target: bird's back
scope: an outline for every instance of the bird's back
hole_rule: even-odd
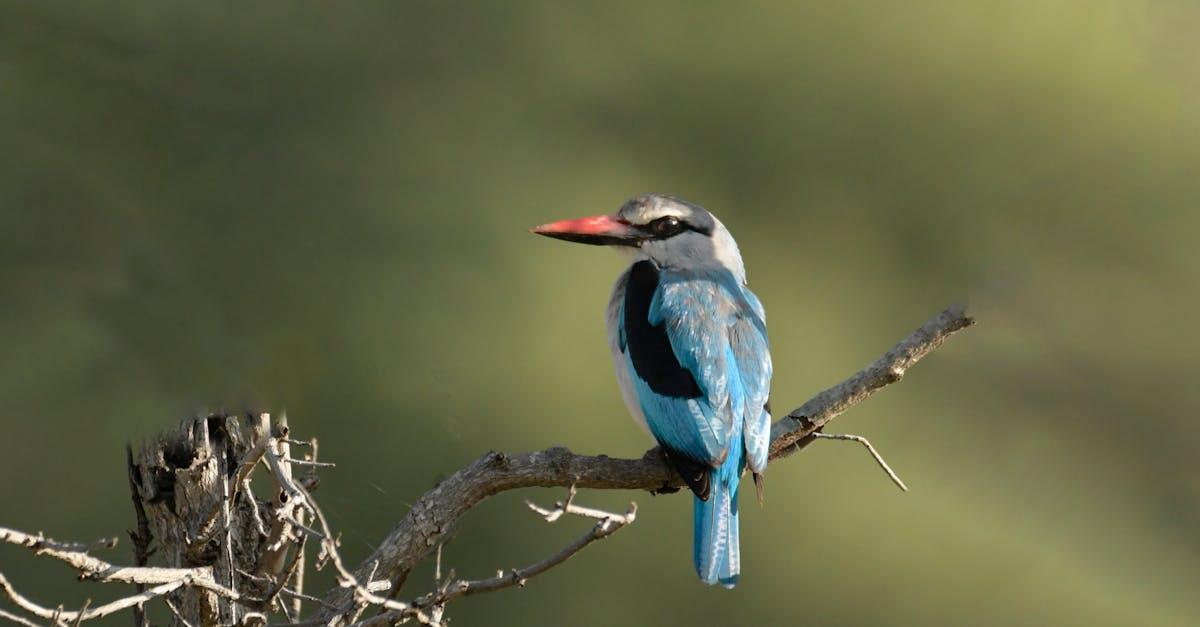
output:
[[[679,271],[659,268],[645,259],[632,265],[618,280],[608,307],[609,339],[619,382],[629,411],[673,457],[711,468],[720,465],[729,451],[735,426],[747,428],[735,444],[744,444],[754,470],[759,473],[765,464],[765,434],[770,425],[761,418],[769,391],[770,361],[761,309],[756,298],[729,273]]]

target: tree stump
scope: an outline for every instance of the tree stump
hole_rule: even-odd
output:
[[[155,552],[165,567],[211,567],[214,580],[248,598],[269,598],[265,593],[283,571],[289,551],[301,551],[284,526],[263,523],[276,520],[275,510],[286,497],[280,491],[270,503],[257,500],[249,488],[250,473],[263,453],[254,446],[264,447],[271,421],[267,413],[251,417],[253,429],[248,433],[237,416],[218,414],[183,420],[178,427],[142,444],[130,461],[135,504],[139,517],[139,529],[131,533],[135,546],[135,557],[144,564],[151,538],[157,542]],[[188,586],[169,595],[178,614],[173,621],[182,627],[184,619],[193,625],[237,625],[245,620],[246,609],[203,588]],[[276,437],[286,438],[286,418],[273,427]]]

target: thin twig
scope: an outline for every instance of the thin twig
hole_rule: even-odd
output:
[[[19,615],[8,612],[0,608],[0,618],[28,627],[41,627],[41,626]]]
[[[434,576],[435,585],[441,583],[442,575],[442,564],[443,544],[439,543],[436,553]]]
[[[0,527],[0,540],[29,548],[37,552],[87,553],[94,550],[115,548],[117,544],[117,538],[107,538],[91,543],[66,542],[47,537],[41,532],[30,534]]]
[[[194,627],[186,618],[184,618],[177,608],[170,599],[170,595],[165,595],[162,597],[164,602],[173,615],[186,627]]]
[[[292,596],[292,613],[298,617],[302,615],[305,579],[305,557],[306,545],[302,536],[295,549],[293,557],[296,561],[294,567],[289,569],[293,573],[291,577],[293,582],[294,592]],[[317,473],[316,467],[310,467],[308,473],[299,482],[305,489],[310,491],[318,485]],[[314,436],[306,444],[311,447],[311,451],[306,455],[306,459],[314,463],[318,463],[319,447],[318,439]]]
[[[319,462],[292,458],[288,458],[285,462],[294,466],[318,467],[327,468],[332,468],[336,467],[336,463],[328,462]]]
[[[497,577],[475,581],[462,581],[452,584],[439,601],[443,603],[458,597],[494,591],[513,586],[524,586],[526,581],[562,563],[596,540],[605,538],[633,522],[636,518],[637,504],[632,502],[624,515],[599,511],[588,508],[566,508],[567,513],[596,519],[595,513],[602,513],[600,519],[591,530],[555,554],[537,563],[522,569],[514,569],[506,575],[500,573]]]
[[[821,432],[814,432],[811,436],[815,438],[858,442],[864,446],[882,469],[886,472],[890,479],[903,491],[909,490],[906,485],[890,467],[883,458],[873,446],[868,439],[862,436],[847,434],[829,434]]]
[[[183,586],[187,582],[180,580],[159,585],[134,595],[120,599],[98,607],[85,609],[81,611],[64,611],[43,607],[31,601],[18,593],[4,576],[0,573],[0,589],[20,608],[38,617],[50,620],[53,624],[65,626],[78,621],[84,621],[102,617],[158,597]]]
[[[33,535],[0,526],[0,541],[29,548],[38,554],[53,557],[69,564],[80,572],[82,577],[96,581],[154,585],[177,583],[202,588],[233,601],[241,600],[239,593],[216,582],[210,567],[180,568],[116,566],[80,551],[62,549],[74,545],[58,542],[40,535]]]
[[[268,538],[269,534],[259,510],[260,506],[258,501],[254,496],[250,486],[250,479],[246,478],[241,482],[242,488],[241,492],[250,509],[252,519],[255,525],[255,529],[262,538]]]
[[[303,552],[307,536],[301,536],[297,543],[294,551],[283,571],[283,575],[277,577],[272,585],[266,592],[262,601],[262,607],[265,608],[270,605],[276,596],[284,590],[288,581],[295,572],[302,560]]]
[[[228,588],[235,590],[239,589],[236,580],[236,568],[233,550],[233,528],[234,522],[231,515],[233,496],[238,484],[233,478],[222,477],[222,487],[224,491],[224,497],[221,502],[221,507],[225,534],[224,541],[224,555],[228,572]],[[239,604],[229,604],[230,617],[234,624],[239,623]],[[231,483],[234,487],[231,490]]]
[[[556,502],[553,509],[543,508],[526,499],[526,505],[533,511],[541,515],[546,522],[551,523],[556,522],[563,514],[569,514],[601,520],[612,519],[615,515],[607,511],[574,505],[574,499],[577,493],[576,487],[573,483],[569,488],[567,500]]]
[[[334,535],[323,512],[312,497],[302,488],[298,488],[307,505],[307,509],[313,514],[320,527],[319,531],[292,521],[296,528],[317,539],[323,547],[323,552],[334,567],[339,585],[352,591],[355,603],[350,612],[351,622],[368,606],[373,605],[404,613],[406,617],[427,625],[434,624],[422,609],[409,604],[377,595],[378,583],[388,586],[381,589],[385,590],[391,585],[386,579],[376,582],[373,578],[377,567],[373,567],[368,571],[366,579],[367,584],[363,584],[355,575],[348,570],[341,558]]]
[[[88,609],[92,603],[92,598],[87,598],[78,613],[76,619],[73,624],[73,627],[79,627]]]
[[[300,592],[291,588],[284,587],[280,589],[280,594],[295,599],[305,600],[319,604],[323,604],[323,600],[321,598]]]
[[[528,502],[529,507],[551,523],[557,520],[565,513],[598,520],[590,530],[556,553],[536,563],[524,568],[498,572],[495,577],[478,580],[468,580],[454,579],[453,574],[443,583],[439,584],[434,592],[412,602],[408,609],[393,609],[355,624],[362,627],[387,625],[409,619],[415,610],[426,609],[437,625],[441,623],[442,612],[447,603],[459,597],[492,592],[514,587],[524,587],[527,581],[563,563],[593,542],[607,537],[635,521],[637,508],[635,503],[631,503],[625,515],[574,505],[575,489],[572,485],[566,499],[557,503],[553,509],[542,508]]]
[[[281,601],[278,605],[279,610],[283,613],[286,619],[289,623],[293,623],[296,621],[296,617],[294,617],[287,603]]]

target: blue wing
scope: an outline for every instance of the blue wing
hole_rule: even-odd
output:
[[[710,467],[720,466],[734,445],[745,446],[749,463],[757,473],[765,466],[769,421],[763,409],[768,395],[771,367],[760,303],[728,273],[701,274],[660,271],[649,262],[640,262],[631,269],[622,316],[622,338],[635,389],[649,428],[658,441],[673,452]]]
[[[768,410],[772,365],[765,325],[765,315],[761,303],[749,289],[742,287],[742,294],[750,308],[750,312],[737,317],[730,330],[730,344],[738,369],[745,394],[745,420],[743,437],[747,454],[747,463],[753,472],[761,474],[766,468],[770,438],[771,418]]]

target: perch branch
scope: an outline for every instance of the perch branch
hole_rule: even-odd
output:
[[[376,549],[356,570],[354,577],[365,577],[378,570],[397,583],[404,580],[411,569],[438,547],[455,522],[480,501],[507,490],[530,487],[568,487],[647,490],[652,492],[677,489],[684,483],[653,448],[638,460],[574,454],[565,448],[557,447],[531,453],[508,454],[492,451],[458,471],[422,496]],[[835,417],[890,384],[898,382],[913,365],[959,331],[975,323],[960,305],[942,311],[862,370],[836,385],[823,391],[772,425],[770,460],[787,456],[812,441],[812,435]],[[357,606],[352,589],[340,588],[329,591],[317,620],[323,623],[345,624]]]
[[[840,383],[821,392],[772,425],[770,456],[772,460],[792,454],[815,432],[834,418],[888,385],[899,382],[910,368],[956,333],[973,325],[975,320],[967,315],[963,306],[957,305],[946,309],[914,331],[885,354],[862,370]]]
[[[304,460],[292,459],[289,446],[302,441],[290,439],[285,420],[273,431],[266,413],[258,416],[255,442],[222,479],[222,497],[215,507],[199,512],[199,533],[187,535],[200,557],[211,542],[221,543],[230,586],[217,582],[212,566],[162,568],[145,566],[151,539],[131,454],[129,461],[132,492],[139,519],[134,537],[136,566],[117,566],[88,554],[93,549],[114,546],[115,539],[90,544],[58,542],[41,535],[0,528],[0,540],[67,563],[80,572],[81,579],[137,585],[137,593],[96,607],[88,603],[76,611],[45,607],[21,596],[0,573],[0,590],[21,610],[56,627],[64,627],[133,607],[139,624],[145,620],[141,605],[160,596],[182,624],[213,624],[226,613],[237,623],[237,603],[251,610],[240,621],[248,627],[267,624],[266,610],[276,606],[294,625],[377,625],[411,621],[442,627],[445,604],[459,597],[523,586],[525,581],[559,565],[587,546],[634,522],[636,505],[622,515],[575,504],[576,488],[635,489],[654,493],[679,490],[684,484],[655,448],[636,460],[577,455],[562,447],[518,455],[491,452],[450,476],[420,498],[380,545],[355,571],[351,571],[338,553],[339,542],[310,492],[317,484],[315,469],[332,465],[317,459],[317,441],[306,442],[313,454]],[[527,487],[568,487],[567,497],[548,509],[529,502],[528,506],[550,524],[568,514],[596,520],[591,530],[544,560],[485,579],[440,578],[440,562],[434,590],[407,603],[394,598],[413,567],[444,544],[458,519],[482,500],[504,491]],[[860,372],[822,392],[772,425],[769,459],[786,457],[819,437],[852,440],[863,444],[899,486],[904,486],[865,438],[820,433],[830,420],[882,388],[901,379],[909,368],[955,333],[974,323],[960,307],[943,311]],[[254,543],[262,543],[251,573],[233,562],[232,516],[239,494],[244,496]],[[302,592],[304,538],[320,542],[316,566],[332,563],[338,585],[319,599]],[[267,465],[275,490],[268,526],[250,489],[252,470],[260,463]],[[167,595],[196,587],[211,593],[208,603],[175,606]],[[312,617],[301,617],[299,599],[313,601],[318,607]],[[38,622],[0,609],[0,617],[28,626]],[[293,478],[293,466],[305,466],[309,472],[302,478]],[[358,622],[368,607],[376,607],[380,614]],[[224,598],[230,610],[217,613],[216,598]],[[248,580],[266,584],[260,587],[244,585]]]

